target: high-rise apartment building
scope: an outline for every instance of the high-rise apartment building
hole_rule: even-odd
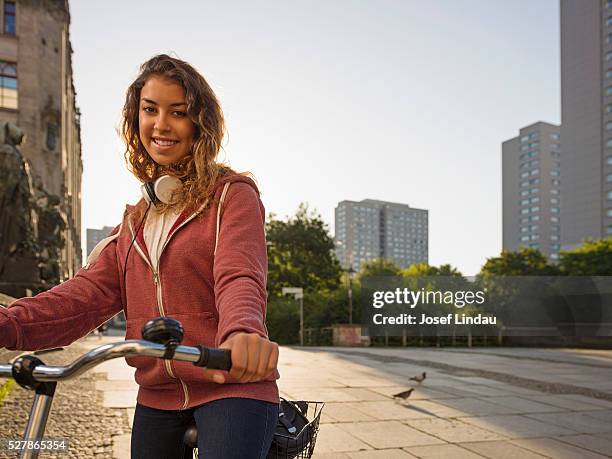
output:
[[[96,245],[102,240],[107,237],[110,233],[112,231],[113,227],[106,226],[101,229],[97,229],[87,228],[86,233],[87,255],[88,256]]]
[[[341,264],[344,269],[351,267],[358,272],[364,262],[378,258],[383,258],[391,261],[403,268],[417,263],[428,262],[428,211],[411,207],[405,204],[401,204],[367,199],[358,202],[345,200],[340,202],[335,210],[335,231],[336,253]]]
[[[563,196],[560,190],[561,180],[561,151],[559,126],[543,122],[538,122],[519,130],[519,136],[502,143],[502,189],[503,211],[503,250],[515,251],[522,246],[538,249],[553,260],[557,260],[559,256],[562,218],[560,208]]]
[[[75,92],[72,76],[72,49],[69,38],[70,15],[67,0],[19,1],[0,0],[0,120],[16,124],[25,134],[25,140],[18,148],[31,165],[33,174],[39,179],[46,191],[59,197],[61,214],[65,224],[62,236],[64,242],[58,268],[62,280],[72,277],[81,266],[81,184],[82,168],[80,133],[80,115],[75,102]]]
[[[563,164],[561,188],[562,201],[561,205],[562,223],[561,243],[562,249],[571,249],[579,246],[585,238],[603,238],[612,236],[612,0],[560,0],[561,44],[561,76]]]

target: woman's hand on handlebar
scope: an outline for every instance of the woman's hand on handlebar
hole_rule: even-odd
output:
[[[276,370],[278,362],[278,344],[260,336],[255,333],[236,332],[218,347],[231,350],[232,363],[232,367],[229,373],[230,382],[245,383],[263,380]],[[225,382],[225,373],[218,370],[206,369],[207,376],[213,381],[221,384]]]

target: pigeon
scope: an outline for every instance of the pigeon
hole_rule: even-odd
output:
[[[426,378],[426,372],[424,372],[420,375],[409,378],[409,380],[414,381],[415,381],[418,383],[419,383],[423,382]]]
[[[412,393],[414,390],[414,388],[411,388],[407,390],[393,395],[393,398],[400,398],[405,399],[409,398]]]

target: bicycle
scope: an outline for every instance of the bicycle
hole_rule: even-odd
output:
[[[58,381],[73,379],[105,361],[120,357],[143,356],[190,362],[197,366],[229,371],[231,367],[231,354],[229,350],[204,347],[200,345],[193,347],[180,345],[183,335],[183,329],[179,321],[162,316],[146,323],[142,331],[143,340],[129,340],[103,345],[92,350],[66,366],[48,366],[34,354],[22,354],[10,364],[0,365],[0,378],[12,378],[22,387],[35,392],[28,420],[19,449],[21,459],[37,459],[42,449],[35,449],[34,445],[44,445],[44,435]],[[290,402],[283,400],[278,423],[288,432],[275,432],[275,440],[268,454],[268,458],[310,458],[314,450],[323,403],[306,401]],[[197,456],[197,431],[194,424],[185,431],[184,442],[187,446],[187,453],[185,457]],[[298,407],[296,412],[289,406],[285,402],[293,404]],[[309,407],[312,419],[308,420]]]

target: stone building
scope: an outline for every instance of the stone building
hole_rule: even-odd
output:
[[[81,181],[83,165],[81,155],[79,111],[75,103],[75,92],[72,76],[72,50],[69,37],[70,14],[67,0],[0,0],[0,122],[7,121],[17,124],[26,134],[20,150],[31,166],[33,174],[40,182],[46,191],[59,197],[61,214],[65,222],[65,228],[62,232],[65,243],[61,253],[59,271],[61,281],[72,277],[82,265],[81,242]]]

